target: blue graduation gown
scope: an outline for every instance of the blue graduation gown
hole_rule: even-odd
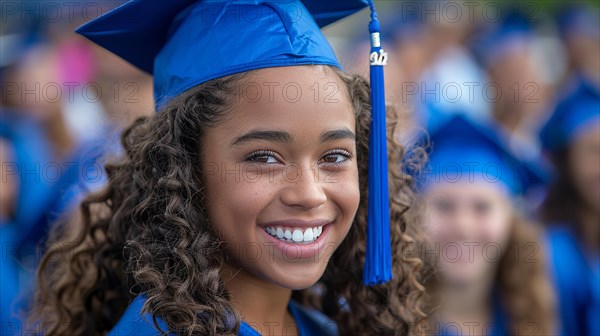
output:
[[[109,333],[108,336],[134,336],[161,335],[161,333],[155,328],[151,314],[141,314],[141,309],[145,301],[145,297],[141,295],[135,298],[130,304],[119,321]],[[316,310],[308,309],[293,301],[290,301],[288,308],[296,323],[298,330],[300,336],[309,336],[313,335],[332,336],[338,335],[337,327],[334,322]],[[260,336],[260,334],[244,321],[242,320],[238,336]],[[166,323],[159,318],[157,321],[162,330],[168,330]]]
[[[550,228],[547,235],[550,257],[551,275],[559,301],[561,329],[561,335],[600,335],[600,255],[597,254],[593,256],[586,255],[574,234],[567,225]]]
[[[17,334],[20,329],[20,320],[14,316],[14,308],[15,300],[19,291],[20,286],[19,281],[19,267],[14,259],[13,252],[13,244],[16,228],[14,224],[6,220],[0,219],[0,248],[2,248],[0,255],[2,258],[0,261],[0,335],[10,335]]]

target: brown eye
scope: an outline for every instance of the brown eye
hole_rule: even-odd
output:
[[[474,204],[474,206],[475,212],[479,215],[484,215],[490,212],[492,208],[490,202],[484,201],[479,201]]]
[[[331,152],[322,157],[322,159],[318,162],[320,163],[333,164],[341,164],[346,161],[350,158],[351,154],[345,151],[340,151],[336,152]]]
[[[252,153],[245,158],[246,161],[255,163],[266,164],[272,164],[279,163],[279,162],[275,156],[275,153],[271,151],[258,151]]]
[[[334,155],[328,155],[324,157],[323,162],[330,163],[334,163],[343,161],[344,158],[340,154],[336,154]]]
[[[446,198],[439,198],[435,200],[431,203],[431,204],[434,209],[435,210],[440,213],[450,213],[454,210],[455,204],[450,200]]]
[[[260,156],[256,156],[251,158],[251,161],[261,163],[276,163],[276,160],[270,156],[262,155]]]

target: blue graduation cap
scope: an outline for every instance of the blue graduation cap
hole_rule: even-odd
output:
[[[574,2],[562,6],[562,7],[557,13],[556,18],[556,22],[560,32],[563,37],[568,39],[572,36],[586,36],[592,38],[600,38],[600,16],[598,15],[597,8],[590,4],[578,2]]]
[[[380,27],[372,0],[346,0],[342,1],[292,0],[277,1],[259,0],[185,0],[149,1],[133,0],[78,28],[77,32],[154,76],[154,93],[156,105],[160,107],[176,96],[195,86],[213,79],[260,68],[314,64],[328,65],[341,68],[333,50],[319,28],[352,14],[369,5],[371,9],[371,20],[369,27],[372,48],[369,57],[371,68],[371,82],[372,122],[369,159],[369,222],[367,230],[367,249],[363,280],[367,284],[376,284],[388,281],[391,277],[391,254],[389,200],[387,177],[387,163],[385,101],[383,79],[383,66],[387,61],[387,55],[381,48]]]
[[[565,147],[574,140],[575,137],[591,125],[600,125],[600,90],[592,84],[587,82],[579,77],[576,89],[566,97],[556,106],[555,110],[540,131],[540,137],[543,147],[551,152],[555,152]]]
[[[159,106],[186,90],[209,80],[250,70],[270,67],[309,64],[321,64],[341,67],[333,50],[319,28],[334,22],[367,6],[365,1],[329,1],[322,3],[315,1],[216,0],[206,1],[189,0],[153,1],[134,0],[128,2],[108,13],[78,28],[77,32],[154,76],[155,100]]]
[[[450,182],[483,180],[492,183],[501,183],[513,195],[522,194],[531,187],[543,184],[547,179],[545,163],[541,162],[526,162],[517,157],[506,145],[506,139],[489,124],[485,123],[477,123],[457,114],[430,133],[430,140],[433,148],[426,172],[421,181],[421,187],[425,188],[430,184],[443,181]]]
[[[490,28],[472,41],[471,46],[477,58],[486,65],[491,65],[496,63],[502,56],[506,55],[523,46],[531,44],[531,40],[535,37],[535,20],[529,17],[519,10],[513,9],[499,24]]]

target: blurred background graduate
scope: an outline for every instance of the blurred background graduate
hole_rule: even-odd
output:
[[[425,227],[431,241],[428,251],[434,251],[441,275],[427,286],[431,295],[438,296],[440,308],[430,322],[429,334],[450,335],[520,335],[530,333],[550,336],[555,333],[554,301],[546,268],[546,253],[541,243],[541,228],[529,222],[525,216],[521,201],[526,187],[543,182],[541,175],[511,153],[504,139],[488,124],[479,124],[459,114],[431,131],[431,152],[429,164],[422,177],[421,188],[426,204]]]
[[[95,160],[90,156],[85,158],[75,151],[57,101],[52,103],[41,97],[35,88],[54,80],[53,58],[46,57],[48,49],[40,47],[48,42],[32,26],[28,29],[11,34],[9,29],[3,30],[2,40],[3,46],[0,78],[3,89],[0,122],[0,135],[2,139],[2,191],[0,237],[2,244],[2,282],[1,291],[2,312],[0,317],[2,334],[21,334],[23,313],[27,308],[34,283],[33,279],[39,258],[43,252],[43,245],[50,226],[57,218],[69,211],[73,204],[73,196],[82,194],[86,190],[80,169],[84,160]],[[24,88],[30,91],[18,98],[16,92]]]
[[[51,21],[42,8],[46,3],[34,1],[2,2],[2,15],[0,34],[0,78],[1,88],[0,107],[1,155],[2,159],[1,174],[0,235],[2,250],[0,262],[2,267],[0,293],[0,335],[19,335],[24,333],[24,313],[28,308],[33,290],[35,270],[44,252],[47,235],[54,222],[68,215],[84,195],[103,186],[106,180],[102,167],[107,157],[119,155],[118,134],[120,129],[142,111],[144,103],[152,105],[150,80],[125,62],[115,62],[118,58],[98,48],[94,48],[75,35],[72,31],[81,18],[80,14],[72,17],[55,15]],[[124,104],[119,92],[128,81],[136,93],[136,104]],[[54,15],[68,9],[70,4],[58,2],[51,4]],[[101,95],[100,90],[114,93]]]
[[[1,325],[6,332],[20,332],[21,328],[18,312],[24,309],[20,305],[19,294],[30,288],[35,266],[36,251],[35,246],[35,237],[39,237],[40,233],[45,231],[46,215],[56,194],[56,184],[41,179],[38,168],[51,161],[47,155],[46,143],[40,135],[38,124],[31,122],[15,113],[4,110],[1,118],[0,134],[2,173],[2,187],[0,221],[0,236],[2,251],[0,286],[0,295],[2,306],[0,317]]]
[[[556,165],[556,175],[548,189],[548,194],[540,211],[541,217],[547,224],[554,280],[559,296],[563,335],[583,334],[588,335],[600,334],[600,322],[597,317],[600,313],[600,76],[600,55],[597,49],[600,38],[600,21],[585,8],[573,7],[561,14],[562,33],[568,42],[569,52],[574,55],[572,64],[573,72],[563,86],[554,111],[539,133],[544,152]],[[585,50],[584,54],[576,50]]]

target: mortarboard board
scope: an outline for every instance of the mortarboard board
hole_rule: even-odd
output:
[[[574,140],[576,136],[586,129],[587,127],[595,124],[596,126],[600,125],[600,90],[592,84],[587,82],[583,78],[578,78],[577,87],[557,105],[553,113],[543,126],[540,132],[540,137],[543,147],[547,150],[554,152],[559,150],[565,147]]]
[[[455,115],[444,124],[435,129],[430,135],[430,140],[433,148],[425,175],[421,184],[423,188],[432,183],[443,181],[449,182],[482,180],[494,183],[500,183],[508,189],[512,195],[522,194],[530,187],[543,184],[547,178],[544,162],[526,162],[517,157],[506,145],[506,139],[491,124],[474,122],[460,115]]]
[[[308,64],[325,64],[341,68],[333,50],[318,28],[336,21],[365,7],[367,3],[363,1],[328,1],[320,3],[316,1],[275,1],[253,0],[226,1],[220,0],[202,1],[186,0],[164,1],[147,1],[133,0],[78,28],[77,32],[154,76],[155,99],[158,106],[192,87],[212,79],[259,68]]]
[[[257,0],[183,0],[153,1],[133,0],[78,28],[77,32],[154,76],[155,103],[159,108],[176,96],[195,86],[212,79],[256,69],[284,66],[315,64],[329,65],[342,68],[333,50],[320,29],[369,5],[371,10],[369,29],[371,40],[371,52],[369,56],[371,71],[371,94],[372,124],[370,137],[367,248],[363,279],[366,284],[376,284],[388,281],[391,277],[391,248],[389,222],[389,204],[385,115],[385,99],[383,83],[383,66],[387,61],[387,54],[381,49],[380,27],[372,0],[346,0],[342,1],[292,0],[277,1]]]

